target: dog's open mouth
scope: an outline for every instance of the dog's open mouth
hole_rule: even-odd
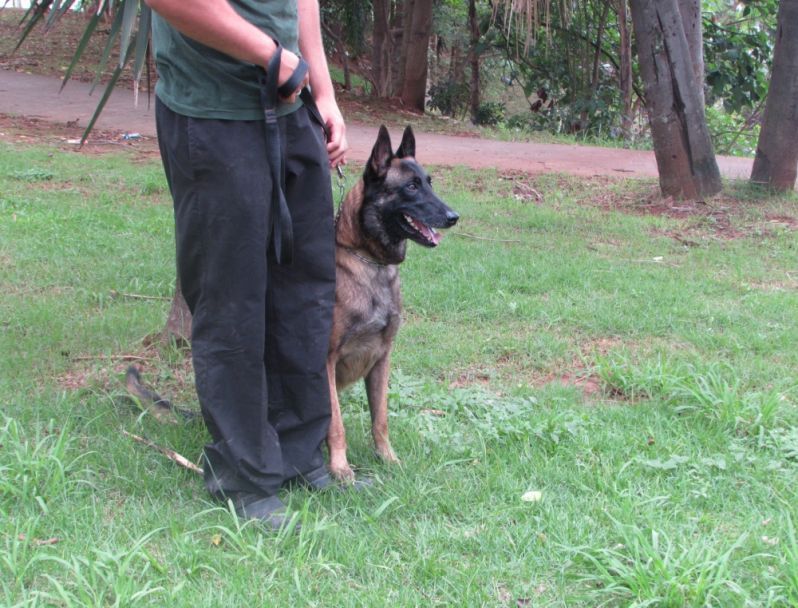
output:
[[[434,247],[438,245],[442,238],[442,235],[433,228],[414,218],[406,214],[402,214],[408,229],[418,242],[429,247]]]

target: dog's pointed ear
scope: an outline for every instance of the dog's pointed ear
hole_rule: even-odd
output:
[[[411,126],[408,125],[404,131],[402,141],[396,153],[397,158],[415,157],[415,138]]]
[[[379,130],[377,140],[372,150],[370,158],[366,166],[366,175],[380,179],[384,178],[387,173],[391,161],[393,157],[391,146],[390,136],[386,128],[383,124]]]

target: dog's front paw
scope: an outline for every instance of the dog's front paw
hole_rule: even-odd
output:
[[[355,479],[355,474],[348,462],[345,461],[341,462],[331,462],[329,466],[330,474],[338,481],[344,483],[354,483]]]
[[[393,464],[400,464],[400,460],[398,458],[390,445],[386,444],[387,445],[377,446],[375,450],[377,457],[382,461],[386,463]]]

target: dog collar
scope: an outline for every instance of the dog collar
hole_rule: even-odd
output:
[[[375,266],[380,267],[385,267],[389,265],[376,260],[367,256],[360,254],[356,249],[349,247],[341,245],[336,245],[348,251],[354,256],[362,261]]]

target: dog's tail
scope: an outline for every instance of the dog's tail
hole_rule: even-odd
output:
[[[140,408],[154,408],[153,413],[160,419],[159,414],[163,414],[171,412],[179,414],[187,420],[195,419],[196,413],[187,409],[175,406],[168,400],[164,398],[156,392],[143,385],[139,369],[135,366],[130,366],[127,371],[125,380],[127,391]]]

